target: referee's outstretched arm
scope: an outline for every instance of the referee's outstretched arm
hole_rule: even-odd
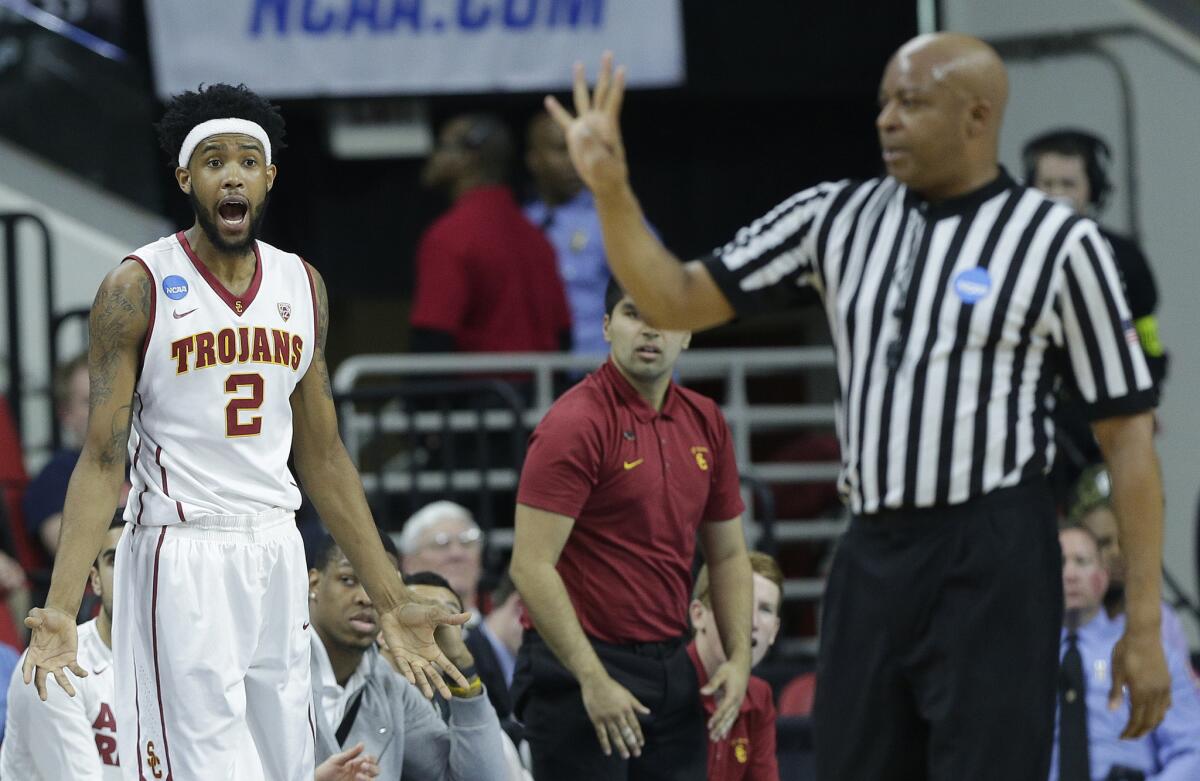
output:
[[[564,130],[574,166],[594,195],[603,233],[606,253],[612,271],[623,289],[634,299],[643,318],[662,329],[699,331],[732,320],[735,311],[701,261],[680,262],[651,232],[630,185],[619,125],[619,117],[625,87],[623,66],[613,72],[612,54],[606,51],[594,91],[588,89],[583,64],[576,63],[574,75],[574,103],[577,115],[573,116],[553,97],[546,98],[546,108]]]

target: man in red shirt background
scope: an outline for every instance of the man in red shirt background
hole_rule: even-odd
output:
[[[672,383],[674,365],[691,334],[658,330],[641,320],[634,302],[613,283],[605,298],[604,336],[611,345],[610,360],[554,403],[531,437],[518,491],[511,575],[533,619],[518,656],[512,691],[515,711],[526,727],[535,778],[609,781],[702,779],[706,769],[705,725],[697,676],[686,650],[687,615],[697,531],[711,572],[713,612],[729,660],[715,670],[704,693],[720,693],[720,704],[708,724],[710,739],[724,739],[736,719],[750,675],[751,575],[742,528],[738,473],[729,431],[714,401]]]
[[[513,149],[510,132],[499,119],[489,115],[466,115],[454,118],[442,128],[437,146],[422,172],[423,185],[446,193],[454,205],[428,228],[419,242],[416,261],[416,285],[411,316],[412,349],[417,352],[515,352],[568,350],[571,345],[571,319],[554,249],[539,230],[525,218],[505,181]]]
[[[707,781],[780,781],[776,753],[776,714],[771,686],[763,679],[752,675],[737,719],[726,738],[709,744]],[[773,644],[779,631],[783,576],[780,566],[770,555],[755,551],[748,554],[753,575],[752,667],[761,662]],[[689,611],[695,636],[688,650],[702,687],[727,658],[714,620],[707,565],[697,575],[693,599]],[[712,714],[718,706],[713,696],[703,696],[702,701],[706,714]]]

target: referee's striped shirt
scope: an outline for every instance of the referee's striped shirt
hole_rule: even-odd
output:
[[[1058,380],[1073,384],[1095,419],[1151,409],[1157,401],[1110,250],[1095,224],[1032,189],[1019,186],[1002,170],[997,180],[965,196],[930,205],[892,178],[820,184],[791,197],[745,228],[704,262],[736,312],[746,315],[796,304],[805,285],[821,293],[834,342],[840,393],[836,424],[843,461],[838,486],[854,513],[956,504],[1044,473],[1054,460],[1053,393]]]

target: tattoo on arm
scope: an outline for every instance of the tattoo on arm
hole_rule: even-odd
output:
[[[319,380],[326,397],[332,400],[333,396],[327,365],[324,354],[327,341],[329,322],[329,306],[327,290],[322,277],[315,269],[310,266],[317,295],[318,308],[317,337],[317,350],[313,360],[313,366],[320,373]]]
[[[94,416],[100,408],[113,402],[114,388],[123,357],[131,349],[136,349],[136,337],[148,324],[152,294],[150,279],[142,274],[135,292],[130,286],[107,280],[101,285],[93,304],[89,322],[90,337],[89,358],[89,415]],[[112,411],[107,436],[98,455],[101,465],[110,466],[123,461],[132,416],[132,398]]]

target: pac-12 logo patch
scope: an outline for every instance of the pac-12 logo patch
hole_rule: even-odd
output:
[[[179,300],[187,296],[189,291],[189,287],[187,281],[181,277],[176,275],[172,275],[166,277],[163,281],[162,286],[167,297],[173,300]]]
[[[290,303],[281,302],[277,304],[278,313],[285,322],[289,320],[291,313],[291,307]]]
[[[965,304],[973,304],[987,296],[991,289],[992,281],[986,269],[981,267],[975,267],[959,273],[954,281],[954,288],[956,293]]]

